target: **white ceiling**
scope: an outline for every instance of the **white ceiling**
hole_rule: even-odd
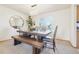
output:
[[[1,5],[9,8],[10,8],[23,13],[31,15],[36,15],[42,13],[46,13],[47,12],[59,10],[67,8],[68,8],[72,5],[66,4],[37,4],[37,6],[33,7],[31,7],[31,4],[3,4],[5,5]],[[32,5],[33,5],[33,4],[32,3]]]

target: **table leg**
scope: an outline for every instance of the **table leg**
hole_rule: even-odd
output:
[[[22,44],[21,43],[21,42],[15,39],[14,40],[14,45]]]
[[[34,47],[33,48],[33,54],[39,54],[41,51],[42,50]]]

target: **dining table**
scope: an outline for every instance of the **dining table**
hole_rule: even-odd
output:
[[[43,42],[43,38],[44,38],[50,34],[52,32],[48,30],[46,31],[29,31],[17,30],[18,33],[19,31],[19,35],[12,36],[12,37],[14,40],[14,45],[17,45],[23,42],[32,46],[33,48],[33,54],[39,54],[41,52],[41,48],[42,50],[44,46]],[[33,37],[32,38],[32,36],[33,36]]]
[[[52,32],[50,30],[42,31],[29,31],[17,30],[17,32],[18,32],[22,35],[26,37],[30,37],[30,39],[33,35],[33,39],[34,38],[39,41],[42,42],[43,42],[43,38],[44,38],[50,34]]]

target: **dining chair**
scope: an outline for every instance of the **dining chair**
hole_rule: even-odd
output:
[[[56,45],[56,42],[55,41],[57,32],[58,26],[56,26],[52,37],[48,36],[45,37],[43,41],[44,41],[44,48],[54,49],[53,50],[55,54]]]

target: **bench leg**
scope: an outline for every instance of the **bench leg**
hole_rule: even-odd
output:
[[[33,52],[31,53],[36,54],[40,54],[41,50],[42,49],[40,49],[33,47]]]
[[[21,43],[21,42],[15,39],[14,40],[14,45],[22,44]]]

